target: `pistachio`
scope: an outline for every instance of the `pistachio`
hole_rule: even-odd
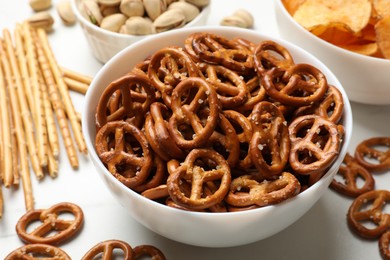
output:
[[[113,6],[99,5],[101,13],[102,13],[103,17],[105,17],[113,14],[120,13],[119,6]]]
[[[123,14],[119,13],[115,13],[105,17],[103,19],[100,26],[103,30],[104,29],[114,32],[119,32],[121,26],[126,23],[127,17]]]
[[[121,2],[121,0],[97,0],[97,1],[99,5],[112,6],[119,6]]]
[[[183,13],[185,16],[185,22],[188,23],[188,22],[193,20],[196,16],[198,16],[200,12],[199,8],[192,4],[182,1],[179,2],[173,2],[173,3],[169,5],[168,10],[175,9],[179,9],[184,12]]]
[[[254,27],[253,26],[254,22],[254,18],[253,18],[252,14],[247,11],[243,9],[239,9],[233,13],[234,16],[239,17],[245,21],[247,25],[246,28]]]
[[[29,3],[31,7],[33,10],[38,12],[41,11],[46,10],[50,8],[52,4],[52,1],[50,0],[29,0]]]
[[[87,20],[96,25],[100,26],[101,20],[102,22],[103,17],[100,10],[98,3],[92,0],[85,0],[81,2],[80,3],[79,8],[80,12]]]
[[[143,0],[143,5],[144,3],[145,10],[150,19],[154,21],[155,19],[167,10],[167,5],[166,0]]]
[[[153,23],[155,28],[156,32],[163,32],[172,29],[182,27],[185,23],[185,17],[182,11],[178,9],[170,9],[172,10],[168,10],[160,15]]]
[[[209,0],[185,0],[185,1],[194,5],[200,8],[201,8],[209,4]]]
[[[42,28],[46,31],[51,31],[54,23],[54,19],[53,18],[49,13],[45,11],[41,11],[32,15],[31,17],[26,20],[30,25],[31,26],[35,28]]]
[[[124,33],[134,35],[146,35],[155,33],[154,29],[153,24],[151,20],[147,18],[136,16],[127,19],[125,24]]]
[[[225,26],[231,26],[236,27],[247,28],[247,24],[245,20],[244,20],[240,17],[234,15],[230,15],[225,17],[221,20],[220,25]]]
[[[145,11],[144,6],[142,2],[142,0],[122,0],[120,6],[120,10],[121,12],[129,17],[136,16],[143,16]]]
[[[76,17],[73,11],[69,0],[62,0],[57,3],[56,8],[57,11],[59,16],[65,25],[71,25],[75,23],[76,21]]]

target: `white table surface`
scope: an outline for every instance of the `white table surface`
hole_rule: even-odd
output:
[[[35,208],[47,208],[57,203],[67,201],[78,204],[83,210],[85,217],[84,227],[78,236],[60,247],[74,259],[80,259],[89,248],[101,241],[109,239],[118,239],[126,241],[131,245],[152,244],[160,248],[168,259],[313,259],[325,260],[370,259],[380,259],[377,241],[362,240],[352,234],[346,224],[346,213],[352,201],[329,189],[321,200],[298,221],[283,231],[269,238],[244,246],[229,248],[204,248],[185,245],[167,239],[150,231],[131,218],[125,209],[117,203],[97,175],[91,162],[86,156],[80,156],[80,168],[75,171],[70,167],[64,150],[62,148],[59,175],[55,180],[47,176],[43,181],[37,182],[32,172],[33,191],[35,198]],[[55,19],[54,31],[48,36],[59,65],[93,76],[102,66],[90,52],[86,41],[78,24],[68,28],[62,24],[53,6],[50,11]],[[218,25],[222,18],[239,8],[243,8],[251,12],[255,18],[254,30],[274,36],[279,36],[273,12],[273,0],[213,0],[208,25]],[[353,103],[354,128],[349,151],[353,152],[358,143],[367,138],[377,136],[390,136],[390,106],[371,106]],[[16,234],[15,227],[18,220],[25,211],[22,187],[10,190],[2,188],[5,202],[3,217],[0,221],[0,260],[13,250],[23,245]],[[0,17],[0,28],[14,29],[15,24],[22,21],[33,13],[27,1],[9,1],[1,0]],[[386,174],[375,175],[377,189],[390,189],[390,177]],[[77,111],[82,111],[83,95],[75,93],[72,97]]]

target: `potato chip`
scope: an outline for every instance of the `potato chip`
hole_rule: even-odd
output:
[[[282,0],[282,2],[286,9],[290,14],[290,15],[294,15],[294,14],[301,4],[305,2],[307,0]]]
[[[374,43],[360,44],[342,45],[339,46],[343,48],[363,55],[371,56],[375,55],[378,51],[378,46],[376,42],[372,42]]]
[[[376,23],[375,27],[377,42],[379,48],[383,55],[386,59],[390,59],[390,16],[387,16],[382,19],[378,22]]]
[[[357,35],[348,30],[344,24],[340,23],[332,23],[326,26],[318,26],[314,28],[311,32],[326,41],[333,44],[337,45],[341,45],[352,44],[357,41],[358,41],[358,39]]]
[[[359,32],[367,25],[370,19],[372,7],[370,0],[307,0],[302,4],[301,4],[292,17],[299,23],[307,29],[311,30],[317,26],[321,25],[326,26],[336,23],[342,23],[353,32]]]
[[[386,16],[390,16],[390,0],[371,0],[373,7],[379,19],[386,17]]]

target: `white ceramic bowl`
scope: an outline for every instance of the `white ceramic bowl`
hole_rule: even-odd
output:
[[[167,238],[188,244],[206,247],[229,247],[247,244],[266,238],[282,230],[292,224],[308,211],[324,193],[337,171],[346,153],[350,140],[352,129],[352,114],[347,95],[339,82],[332,72],[320,61],[312,55],[298,47],[281,39],[277,39],[248,30],[229,27],[211,27],[203,28],[199,27],[175,30],[162,34],[147,38],[132,45],[120,52],[104,65],[94,78],[86,94],[82,121],[84,135],[86,139],[90,157],[98,173],[102,178],[107,187],[122,206],[126,208],[134,219],[151,230]],[[345,109],[342,123],[345,128],[345,135],[339,157],[323,178],[312,186],[295,197],[280,204],[241,212],[217,213],[191,212],[177,209],[166,206],[145,198],[126,187],[111,175],[100,160],[96,153],[94,144],[95,138],[95,110],[101,94],[109,83],[126,73],[139,61],[163,47],[171,45],[183,45],[184,40],[190,33],[204,31],[221,35],[227,38],[242,37],[254,42],[259,42],[266,39],[277,41],[289,50],[297,63],[302,62],[310,63],[318,68],[326,75],[329,82],[339,88],[344,97]]]
[[[332,71],[340,81],[345,89],[351,101],[367,104],[378,105],[386,105],[390,104],[390,89],[389,85],[390,79],[390,60],[371,57],[359,54],[349,51],[327,42],[316,36],[305,29],[301,25],[295,21],[285,8],[281,0],[275,0],[274,3],[276,19],[281,37],[305,49],[313,54],[323,61]]]
[[[117,53],[126,47],[142,39],[150,37],[150,35],[144,36],[126,35],[109,31],[96,26],[84,18],[77,7],[82,0],[71,0],[72,8],[75,14],[84,34],[93,54],[100,62],[105,63]],[[198,26],[202,26],[206,24],[210,11],[211,2],[208,5],[204,7],[198,16],[193,20],[183,26],[184,28]]]

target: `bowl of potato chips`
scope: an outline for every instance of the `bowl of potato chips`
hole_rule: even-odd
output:
[[[342,1],[336,0],[276,0],[275,5],[275,13],[280,35],[287,40],[302,47],[322,60],[335,74],[343,85],[351,101],[367,104],[378,105],[390,105],[390,89],[389,85],[390,79],[390,33],[390,5],[388,0],[346,0]]]

